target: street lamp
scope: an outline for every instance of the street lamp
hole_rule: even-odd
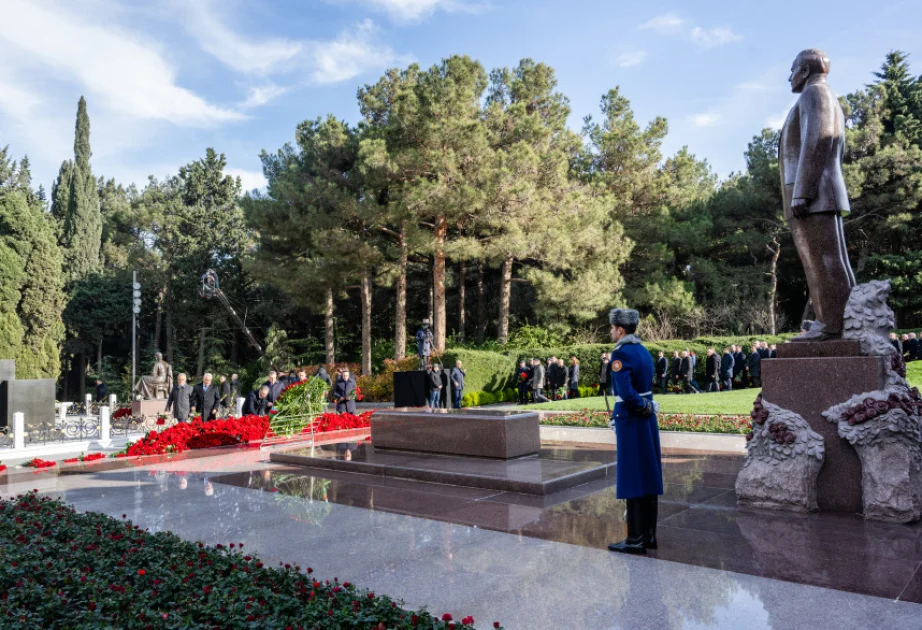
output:
[[[131,387],[134,387],[136,379],[136,365],[137,341],[136,328],[137,316],[140,312],[141,298],[141,286],[137,281],[137,272],[134,270],[132,278],[132,291],[133,295],[132,310],[132,368]]]

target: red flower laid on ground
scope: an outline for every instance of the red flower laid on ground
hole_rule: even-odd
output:
[[[369,411],[358,415],[352,414],[347,412],[341,413],[325,413],[313,421],[314,422],[303,429],[301,433],[311,433],[311,425],[315,433],[353,429],[370,428],[370,419],[374,412]]]
[[[65,463],[90,462],[105,459],[106,455],[103,453],[91,453],[93,454],[82,455],[78,457],[66,459],[61,463]]]
[[[25,466],[29,467],[38,468],[48,468],[56,466],[56,462],[43,460],[39,458],[35,458],[25,464]]]
[[[126,416],[130,416],[131,412],[131,407],[122,407],[116,410],[112,416],[112,419],[118,419]]]
[[[0,464],[0,473],[6,471],[7,467],[8,466]]]

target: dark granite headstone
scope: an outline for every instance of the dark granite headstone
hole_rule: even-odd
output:
[[[0,422],[5,426],[12,426],[13,414],[17,412],[24,413],[25,426],[27,431],[45,424],[55,424],[55,381],[51,379],[39,379],[19,380],[11,379],[0,383]]]
[[[15,360],[0,360],[0,383],[9,380],[15,379]]]

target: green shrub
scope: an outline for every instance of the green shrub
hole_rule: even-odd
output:
[[[465,390],[470,391],[498,392],[510,387],[513,383],[516,364],[513,357],[495,352],[463,349],[465,348],[448,348],[445,353],[443,359],[443,365],[447,370],[455,366],[457,359],[462,361],[466,372],[465,383]]]

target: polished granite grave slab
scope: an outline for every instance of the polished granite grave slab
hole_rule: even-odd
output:
[[[540,431],[538,414],[531,412],[491,411],[477,408],[460,410],[438,409],[397,408],[377,411],[371,418],[371,440],[377,449],[392,449],[454,455],[509,459],[537,453],[540,448]]]
[[[538,454],[509,460],[432,454],[387,449],[381,450],[368,443],[344,443],[333,445],[307,447],[273,452],[270,461],[317,468],[459,486],[538,495],[546,495],[614,474],[614,453],[598,451],[588,458],[585,451],[566,447],[542,448]]]
[[[659,550],[651,550],[647,557],[685,564],[922,604],[922,523],[904,525],[867,521],[856,515],[840,513],[795,514],[737,507],[734,487],[743,456],[664,449],[665,496],[661,497],[658,519]],[[541,495],[458,487],[383,476],[288,466],[280,470],[240,473],[212,478],[213,482],[300,496],[311,481],[324,483],[324,500],[369,510],[407,515],[601,550],[625,535],[624,502],[616,498],[613,474],[562,490]],[[614,448],[603,445],[544,445],[542,452],[576,462],[600,461],[614,456]]]

